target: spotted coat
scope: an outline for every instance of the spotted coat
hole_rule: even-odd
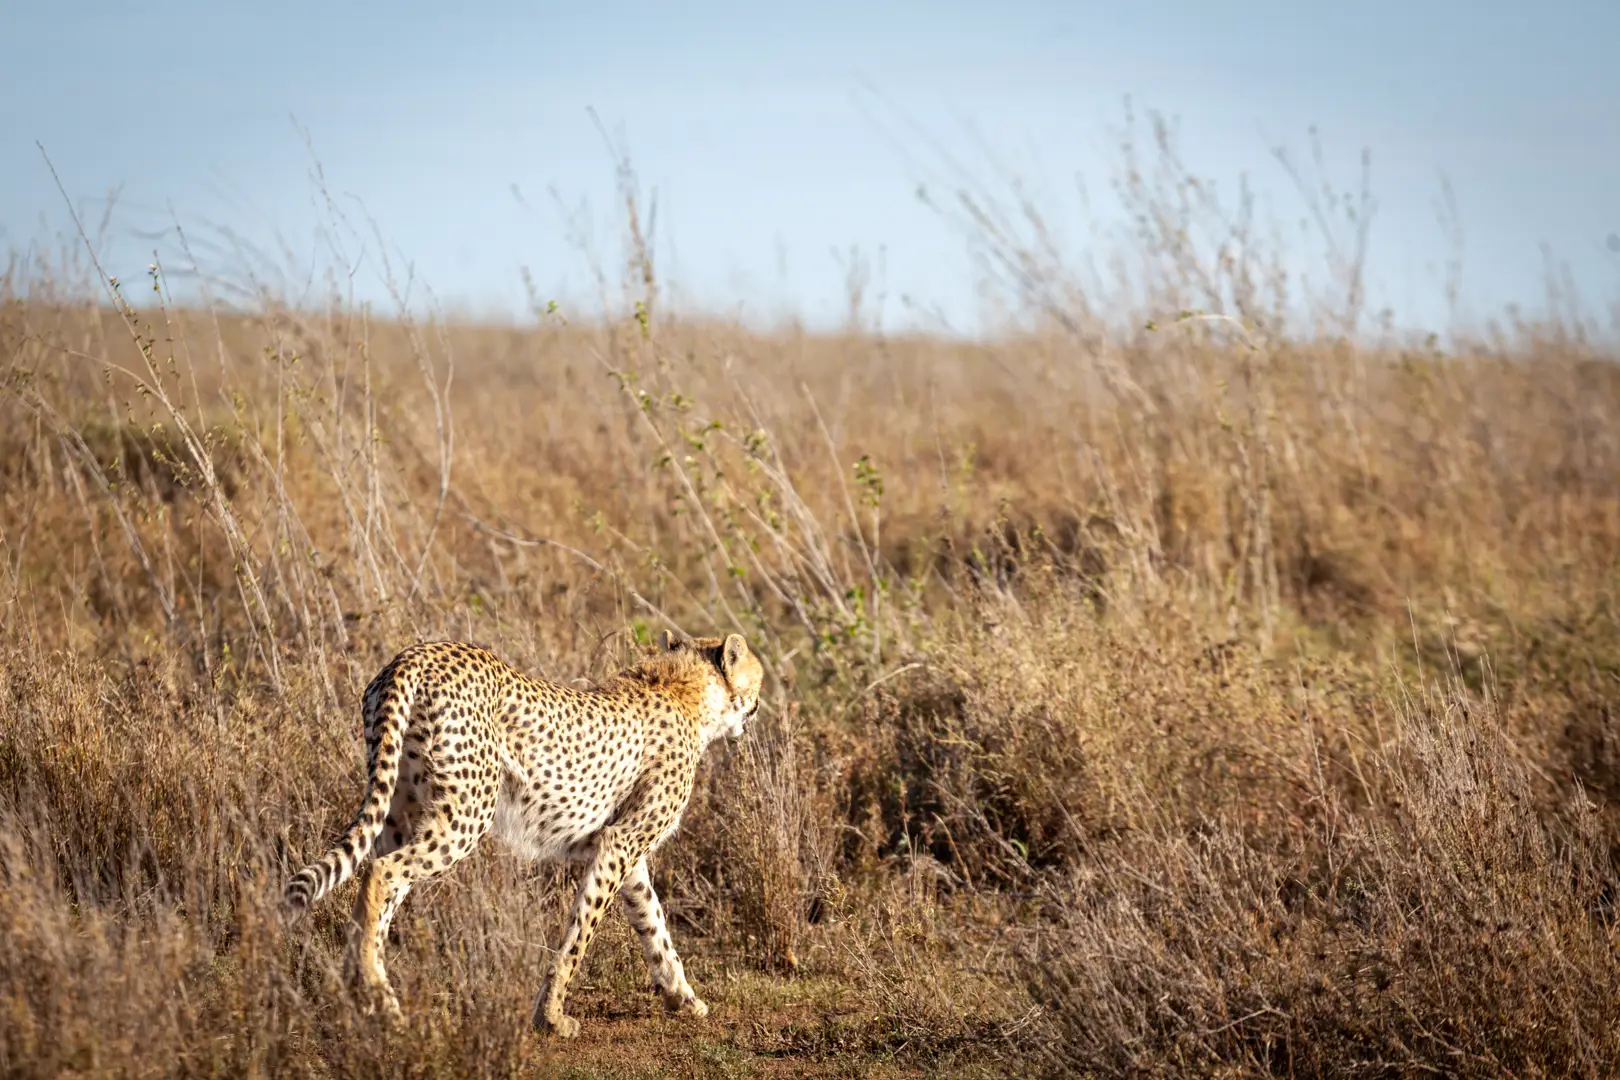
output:
[[[689,986],[649,875],[646,856],[675,832],[691,795],[696,767],[705,748],[722,736],[738,739],[758,706],[763,667],[742,636],[687,640],[664,634],[661,653],[585,691],[526,677],[484,649],[460,642],[429,642],[405,649],[376,676],[362,696],[368,783],[365,801],[347,832],[324,856],[295,875],[285,889],[285,905],[296,915],[358,872],[362,874],[346,961],[351,976],[391,1015],[400,1012],[381,958],[388,926],[412,885],[448,871],[494,830],[515,852],[533,859],[576,863],[583,867],[570,921],[545,973],[532,1018],[536,1026],[568,1037],[578,1033],[578,1021],[562,1013],[566,989],[611,898],[617,895],[638,938],[656,989],[670,1009],[701,1017],[708,1009]]]

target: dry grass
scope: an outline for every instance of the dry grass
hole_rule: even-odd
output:
[[[759,334],[662,312],[632,227],[633,306],[608,321],[511,329],[380,319],[341,301],[298,310],[262,294],[237,313],[89,301],[57,272],[5,280],[0,334],[0,1064],[5,1075],[1165,1075],[1603,1075],[1620,1054],[1613,853],[1620,838],[1620,370],[1570,332],[1522,325],[1505,342],[1450,351],[1352,343],[1329,332],[1359,320],[1359,268],[1334,264],[1344,297],[1310,330],[1281,332],[1283,281],[1244,223],[1201,199],[1171,155],[1125,188],[1144,210],[1132,278],[1145,316],[1199,306],[1233,312],[1251,331],[1195,319],[1132,332],[1089,316],[1108,305],[1065,284],[1031,208],[964,197],[984,257],[1016,284],[1033,329],[984,345],[872,335]],[[747,632],[770,665],[768,706],[748,744],[707,764],[685,829],[654,865],[695,984],[717,1011],[706,1026],[661,1017],[628,933],[611,921],[581,975],[582,1043],[558,1048],[523,1030],[545,942],[555,938],[568,882],[491,847],[406,906],[391,957],[410,1040],[382,1038],[335,977],[349,889],[288,934],[270,910],[286,876],[346,823],[362,778],[356,694],[383,661],[419,637],[466,637],[553,679],[603,674],[664,626]]]

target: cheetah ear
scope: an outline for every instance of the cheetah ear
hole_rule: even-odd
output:
[[[672,631],[665,629],[660,632],[658,640],[660,646],[666,651],[677,651],[684,647],[684,642],[677,638]]]
[[[729,677],[736,670],[748,653],[748,646],[742,635],[733,633],[727,636],[724,642],[721,659],[722,672]]]

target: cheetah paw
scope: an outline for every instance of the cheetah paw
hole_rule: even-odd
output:
[[[578,1019],[565,1015],[561,1015],[554,1019],[542,1018],[537,1026],[563,1039],[574,1039],[580,1034],[581,1026]]]
[[[681,1002],[675,1010],[678,1015],[701,1019],[706,1017],[709,1012],[708,1004],[694,996]]]

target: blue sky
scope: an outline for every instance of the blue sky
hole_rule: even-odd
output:
[[[1480,318],[1513,303],[1545,304],[1544,242],[1565,262],[1589,309],[1604,312],[1620,293],[1620,258],[1605,243],[1620,227],[1620,5],[1593,2],[1312,5],[1279,2],[1094,4],[1002,3],[637,4],[388,3],[0,3],[0,248],[54,243],[68,219],[35,142],[44,144],[72,200],[94,217],[108,189],[122,187],[105,258],[112,273],[137,277],[157,245],[174,266],[169,207],[198,239],[212,222],[261,247],[284,235],[296,268],[317,260],[316,225],[326,219],[309,179],[315,158],[345,210],[370,214],[388,243],[446,303],[497,313],[521,308],[523,265],[542,294],[585,305],[594,289],[550,188],[580,214],[610,265],[618,250],[613,165],[589,110],[628,148],[645,188],[658,190],[657,253],[686,303],[763,318],[790,312],[823,322],[844,312],[844,277],[832,249],[882,250],[886,324],[908,321],[903,296],[964,328],[973,322],[974,281],[961,239],[915,199],[921,144],[896,118],[903,116],[973,168],[989,166],[975,129],[1003,167],[1027,177],[1078,253],[1089,247],[1074,176],[1082,177],[1106,226],[1123,98],[1178,118],[1188,165],[1228,183],[1245,170],[1291,229],[1302,211],[1268,152],[1278,142],[1304,151],[1308,125],[1319,126],[1335,179],[1353,182],[1360,148],[1371,147],[1379,214],[1372,241],[1373,296],[1412,324],[1444,321],[1440,265],[1449,254],[1434,211],[1442,171],[1452,180],[1464,229],[1464,312]],[[354,287],[365,298],[385,296],[370,236]]]

